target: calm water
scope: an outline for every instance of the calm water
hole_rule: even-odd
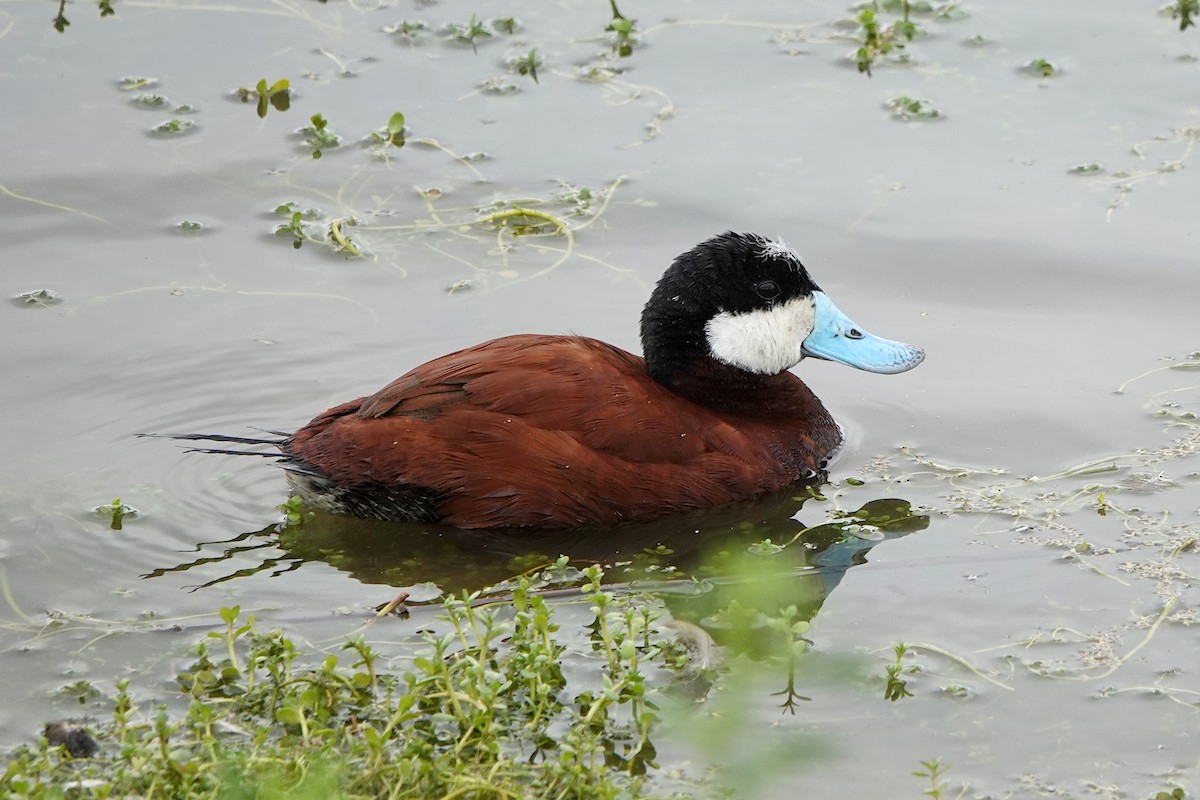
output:
[[[827,503],[804,507],[804,525],[879,498],[904,498],[931,517],[925,530],[885,541],[842,579],[813,620],[814,667],[854,654],[869,680],[812,680],[801,713],[783,718],[764,693],[734,764],[766,737],[816,730],[836,755],[782,769],[781,786],[802,780],[812,796],[920,797],[919,761],[942,756],[965,797],[1090,796],[1111,786],[1131,797],[1197,781],[1195,585],[1200,518],[1198,434],[1199,372],[1174,368],[1116,387],[1200,349],[1196,134],[1200,36],[1156,15],[1154,4],[962,3],[963,18],[921,21],[930,34],[910,47],[915,63],[856,73],[838,3],[676,4],[669,21],[655,8],[621,7],[645,33],[632,58],[606,62],[607,3],[506,1],[475,4],[123,5],[107,20],[86,2],[72,5],[67,33],[55,33],[48,4],[0,2],[0,234],[4,242],[3,294],[50,289],[62,302],[1,306],[0,561],[2,588],[0,742],[27,741],[48,717],[105,713],[54,694],[65,683],[132,677],[145,696],[171,696],[167,677],[224,605],[237,603],[317,646],[340,642],[401,585],[452,579],[424,568],[404,544],[371,545],[379,531],[336,532],[338,558],[315,559],[320,546],[256,537],[220,544],[274,524],[287,485],[267,461],[198,456],[136,432],[290,430],[332,404],[374,390],[418,362],[487,338],[517,332],[579,332],[637,350],[637,316],[651,286],[673,255],[726,228],[784,237],[839,306],[874,333],[924,345],[928,361],[904,376],[880,377],[817,362],[798,368],[848,430]],[[410,547],[490,580],[522,552],[603,552],[606,542],[563,537],[527,546],[419,539]],[[568,215],[582,186],[592,197],[567,237],[513,240],[471,223],[496,200]],[[314,209],[314,227],[352,216],[361,224],[342,228],[367,255],[358,259],[273,234],[283,202]],[[411,42],[384,28],[420,18],[433,30],[471,17],[517,16],[524,28],[470,48],[429,33]],[[894,641],[917,643],[912,698],[888,704],[879,681]],[[286,77],[296,91],[290,110],[259,117],[232,90]],[[931,99],[945,118],[921,123],[892,120],[883,104],[901,94]],[[315,161],[295,131],[319,112],[344,141]],[[409,143],[383,160],[361,141],[401,110]],[[90,510],[116,497],[140,511],[117,532]],[[404,645],[429,618],[420,611],[375,637]],[[505,65],[534,46],[544,60],[536,84]],[[1018,69],[1035,57],[1055,62],[1060,74],[1042,80]],[[1094,460],[1118,470],[1058,479],[1049,476]],[[152,131],[171,118],[193,123],[176,136]],[[153,87],[122,91],[129,76],[155,78]],[[160,94],[167,105],[144,109],[134,98]]]

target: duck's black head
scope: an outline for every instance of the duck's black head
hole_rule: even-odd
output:
[[[641,335],[648,373],[657,381],[672,387],[678,374],[706,357],[750,374],[775,375],[796,365],[805,355],[835,361],[869,371],[891,373],[913,368],[925,358],[922,349],[869,335],[843,315],[813,281],[795,253],[782,242],[751,234],[727,232],[708,240],[676,258],[660,280],[645,307],[641,319]]]

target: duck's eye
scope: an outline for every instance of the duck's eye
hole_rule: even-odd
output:
[[[779,296],[781,290],[777,283],[772,280],[764,280],[756,283],[755,290],[759,297],[766,300],[772,300]]]
[[[860,339],[864,338],[864,333],[856,328],[851,328],[846,334],[848,338],[853,339]]]

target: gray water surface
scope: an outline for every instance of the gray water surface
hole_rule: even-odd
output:
[[[219,543],[272,526],[288,487],[268,460],[196,456],[141,432],[292,430],[328,406],[373,391],[419,362],[489,338],[518,332],[584,333],[636,351],[640,305],[673,255],[726,228],[784,237],[843,310],[874,333],[923,345],[929,358],[915,371],[888,378],[809,361],[797,368],[847,430],[847,445],[832,468],[828,502],[800,512],[810,526],[828,509],[898,496],[930,516],[927,529],[881,543],[840,581],[813,620],[814,663],[855,655],[871,679],[813,680],[799,714],[784,717],[765,695],[725,762],[751,759],[764,738],[816,729],[835,755],[778,766],[780,795],[920,797],[919,762],[941,756],[961,797],[1138,796],[1197,781],[1196,539],[1200,539],[1200,379],[1189,369],[1146,371],[1190,363],[1200,343],[1196,152],[1200,34],[1156,14],[1155,4],[963,3],[907,48],[913,63],[856,72],[846,6],[763,2],[743,11],[703,0],[661,8],[621,5],[644,33],[631,58],[611,57],[606,2],[455,4],[123,4],[106,20],[88,3],[71,4],[66,34],[53,31],[47,3],[0,2],[0,228],[5,296],[47,288],[62,301],[1,306],[0,561],[2,588],[0,742],[28,741],[48,718],[106,713],[55,693],[81,678],[105,689],[124,676],[146,697],[171,697],[169,676],[224,605],[237,604],[319,648],[344,640],[389,596],[389,562],[368,570],[262,548],[233,553]],[[274,234],[285,202],[318,210],[315,227],[340,219],[362,257]],[[520,239],[475,224],[483,214],[515,204],[562,216],[574,235]],[[444,42],[435,30],[472,15],[519,18],[519,32],[471,46]],[[260,117],[231,94],[262,79],[292,81],[292,107]],[[895,641],[913,644],[910,699],[883,701],[881,679]],[[319,112],[344,139],[315,161],[297,131]],[[409,142],[383,157],[361,142],[401,110]],[[883,106],[899,95],[931,99],[942,119],[900,122]],[[117,531],[91,509],[117,498],[140,511]],[[411,621],[374,634],[402,648],[432,613],[416,609]],[[535,46],[544,60],[536,83],[505,64]],[[431,32],[411,43],[384,28],[422,18]],[[1038,79],[1020,68],[1035,57],[1054,61],[1060,73]],[[220,562],[145,579],[155,571],[218,555]],[[194,123],[176,136],[152,132],[170,118]],[[122,92],[127,76],[155,78],[153,87]],[[168,106],[146,110],[133,98],[155,92]],[[1084,463],[1117,469],[1055,478]],[[588,207],[572,213],[580,186],[593,194]],[[242,569],[252,574],[189,590]],[[683,760],[689,745],[662,746]]]

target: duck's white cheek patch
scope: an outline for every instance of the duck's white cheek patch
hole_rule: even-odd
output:
[[[802,296],[767,309],[738,314],[722,311],[706,324],[706,335],[711,353],[717,360],[750,372],[762,374],[777,374],[797,364],[803,356],[803,343],[814,327],[815,311],[812,296]]]

